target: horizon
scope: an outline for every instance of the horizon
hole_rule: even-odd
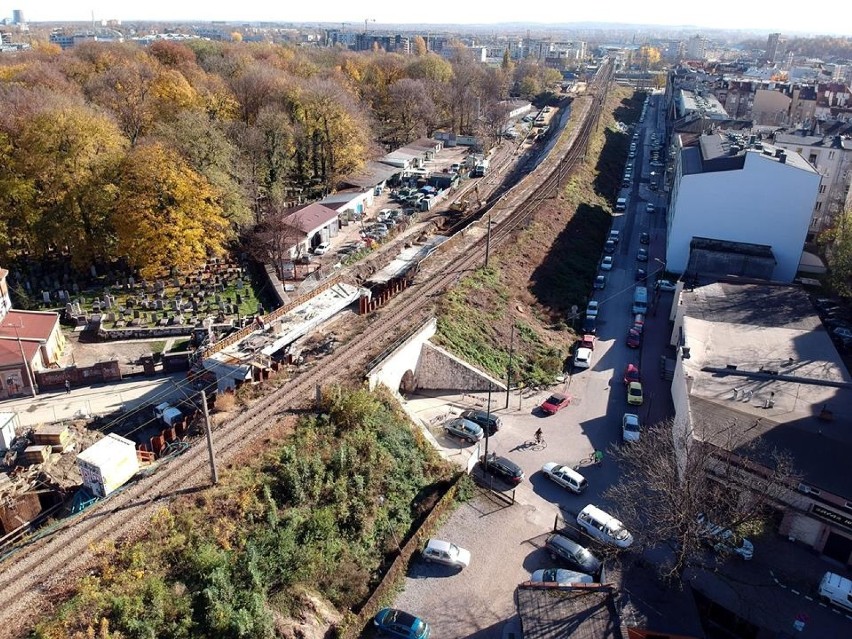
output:
[[[445,0],[434,0],[424,8],[412,10],[390,0],[368,0],[356,9],[340,0],[328,0],[318,9],[316,5],[279,8],[250,0],[237,6],[230,2],[189,0],[179,3],[151,0],[142,6],[123,6],[101,0],[82,2],[78,0],[36,0],[28,2],[6,2],[0,15],[11,16],[13,9],[21,9],[27,23],[80,22],[118,20],[122,22],[188,22],[240,24],[257,23],[339,25],[355,29],[366,24],[366,29],[388,26],[459,27],[496,28],[508,26],[528,26],[540,29],[594,28],[604,30],[652,29],[765,33],[780,32],[783,36],[828,35],[850,37],[850,33],[836,30],[840,21],[825,20],[822,16],[841,15],[847,4],[838,0],[829,0],[828,6],[822,6],[818,16],[771,12],[762,5],[721,0],[713,5],[711,13],[705,6],[692,6],[670,0],[661,0],[651,7],[624,0],[614,0],[604,9],[592,6],[570,7],[562,6],[544,6],[542,10],[552,16],[552,20],[530,19],[529,11],[517,6],[489,6],[486,21],[481,7],[463,5]]]

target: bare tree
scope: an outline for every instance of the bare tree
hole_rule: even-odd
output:
[[[660,569],[662,578],[680,581],[689,567],[709,567],[703,542],[706,538],[706,521],[736,533],[755,534],[766,526],[772,508],[778,506],[798,481],[789,456],[762,445],[759,439],[746,440],[735,423],[714,428],[712,432],[705,426],[698,439],[684,426],[675,422],[666,422],[644,430],[639,441],[626,443],[613,452],[621,467],[620,480],[606,491],[605,497],[613,502],[620,517],[633,532],[640,547],[669,547],[672,558]]]
[[[255,227],[247,241],[249,251],[255,259],[264,264],[272,264],[279,279],[286,279],[285,265],[293,261],[293,247],[302,247],[301,242],[304,238],[304,233],[295,227],[294,220],[288,220],[287,209],[282,207],[274,210],[266,214],[261,222]],[[301,250],[296,250],[297,258]]]

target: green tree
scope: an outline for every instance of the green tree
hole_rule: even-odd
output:
[[[158,142],[139,146],[126,156],[120,167],[119,191],[113,222],[117,235],[117,254],[123,257],[146,278],[153,278],[169,272],[171,268],[186,270],[200,266],[210,255],[222,254],[228,235],[228,225],[219,201],[219,195],[202,176],[190,168],[180,156]]]
[[[821,233],[817,241],[823,248],[826,256],[828,268],[828,280],[831,287],[839,294],[845,297],[852,297],[852,210],[846,210],[838,216],[834,226]]]

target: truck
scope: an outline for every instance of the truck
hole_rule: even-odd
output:
[[[488,159],[483,159],[478,162],[475,166],[472,173],[472,177],[483,177],[487,174],[489,169],[490,163]]]
[[[636,286],[634,292],[634,296],[632,308],[631,310],[632,314],[646,314],[648,309],[648,292],[647,287],[641,286]]]
[[[161,420],[169,427],[173,426],[183,418],[182,412],[178,409],[172,406],[168,402],[164,402],[154,407],[154,413],[155,417]]]

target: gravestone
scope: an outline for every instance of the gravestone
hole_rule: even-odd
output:
[[[261,316],[264,314],[264,310],[262,304],[258,303],[257,307],[257,311],[256,314]]]
[[[42,296],[44,305],[45,304],[50,304],[51,300],[51,296],[49,291],[42,291]]]
[[[128,279],[129,284],[131,287],[135,286],[136,283],[134,278],[131,275]]]
[[[82,309],[80,301],[76,301],[75,303],[74,301],[74,315],[79,316],[83,315]]]
[[[60,302],[62,302],[66,301],[66,296],[65,291],[61,290],[60,289],[57,293],[58,298]]]
[[[139,320],[141,315],[140,311],[137,309],[136,308],[133,312],[133,317],[135,320]]]
[[[163,310],[164,306],[163,299],[159,298],[155,300],[155,306],[156,310],[160,311]]]
[[[238,293],[236,293],[235,298],[236,304],[238,307],[242,305],[243,299],[242,301],[242,296]]]
[[[90,271],[91,277],[96,278],[97,276],[97,270],[94,264],[90,266]]]
[[[114,323],[116,320],[116,316],[114,312],[110,312],[106,314],[107,322]]]
[[[242,279],[237,279],[236,284],[237,291],[238,290],[242,290],[244,286],[244,284]]]
[[[75,295],[79,295],[80,289],[78,282],[75,280],[72,284],[72,290],[74,294]]]
[[[71,317],[74,316],[74,306],[70,302],[66,304],[65,313],[67,317]]]
[[[198,305],[199,307],[198,301],[194,297],[191,301],[192,311],[194,315],[198,315]]]
[[[99,299],[95,299],[92,304],[92,309],[94,313],[100,313],[101,309],[101,304]]]
[[[178,312],[182,311],[181,310],[181,301],[180,299],[177,299],[173,300],[173,309]]]

